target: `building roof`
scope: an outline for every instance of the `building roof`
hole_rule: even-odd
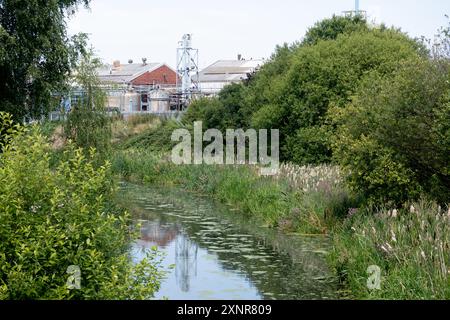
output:
[[[122,84],[126,84],[130,82],[141,75],[147,72],[150,72],[164,65],[165,64],[159,63],[145,63],[147,64],[139,63],[130,63],[128,64],[120,64],[119,68],[112,65],[107,64],[97,70],[100,80],[104,82],[110,82]]]
[[[198,82],[235,82],[243,80],[247,78],[247,74],[253,72],[257,70],[263,65],[264,61],[262,60],[220,60],[200,71],[198,77]]]

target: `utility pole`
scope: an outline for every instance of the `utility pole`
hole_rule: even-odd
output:
[[[360,9],[360,4],[359,0],[355,0],[355,5],[354,10],[347,11],[343,11],[343,14],[347,17],[358,17],[367,18],[367,12],[363,10]]]

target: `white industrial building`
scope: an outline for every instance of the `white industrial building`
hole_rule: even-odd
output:
[[[247,60],[239,59],[237,60],[220,60],[207,67],[198,73],[198,77],[194,77],[194,79],[198,84],[200,92],[204,95],[217,95],[223,87],[229,84],[238,83],[247,79],[252,74],[258,71],[263,64],[265,60]]]

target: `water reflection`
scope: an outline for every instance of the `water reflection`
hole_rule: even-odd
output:
[[[287,236],[268,229],[257,227],[245,220],[240,220],[239,216],[213,203],[207,199],[195,197],[177,190],[164,190],[148,189],[127,184],[123,188],[123,202],[132,212],[136,222],[141,223],[141,238],[132,248],[133,257],[137,260],[143,258],[143,250],[156,245],[167,255],[164,261],[165,266],[175,264],[175,270],[169,274],[162,284],[156,298],[167,297],[174,299],[323,299],[335,297],[335,286],[324,259],[328,243],[321,238],[304,239],[294,236]]]
[[[176,238],[175,253],[175,273],[176,279],[180,289],[184,292],[189,292],[190,286],[190,282],[191,278],[195,278],[197,275],[197,263],[198,245],[194,242],[189,239],[186,235],[181,235]]]
[[[152,223],[149,221],[143,221],[143,223],[140,231],[141,237],[140,235],[140,240],[144,243],[155,245],[164,248],[168,246],[176,237],[179,232],[179,228],[177,224],[167,226],[163,226],[158,223]]]

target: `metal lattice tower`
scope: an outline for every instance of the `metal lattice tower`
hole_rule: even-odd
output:
[[[179,78],[177,81],[177,85],[178,93],[181,94],[182,98],[185,102],[191,100],[194,93],[198,91],[198,74],[199,70],[198,65],[198,49],[192,48],[192,34],[185,34],[182,39],[179,43],[179,47],[177,49],[177,70]]]
[[[175,247],[175,275],[177,283],[183,292],[188,292],[191,284],[191,280],[197,276],[197,265],[198,245],[194,242],[186,235],[181,234],[177,237]]]
[[[360,4],[359,0],[355,0],[355,6],[354,10],[349,11],[345,11],[343,12],[345,16],[352,17],[356,16],[360,16],[367,19],[367,12],[362,10],[360,10]]]

